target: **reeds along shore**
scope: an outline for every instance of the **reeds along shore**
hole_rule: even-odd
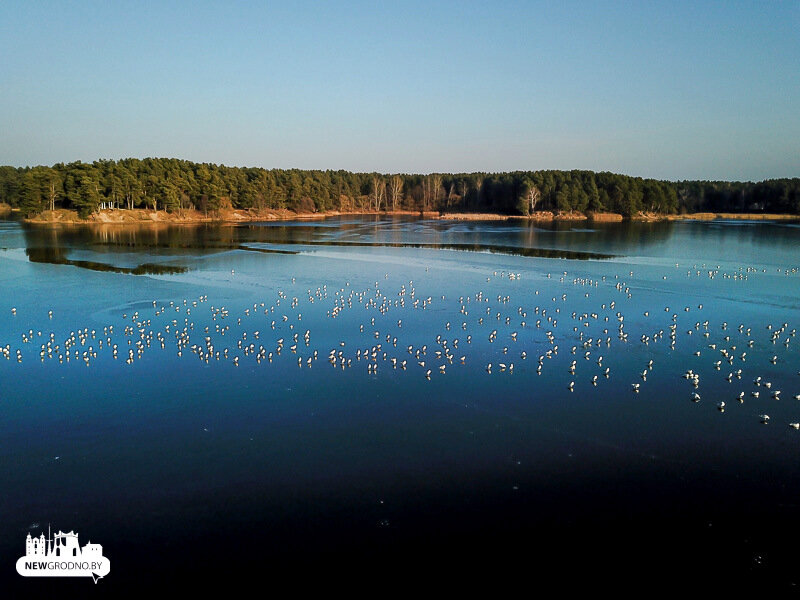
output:
[[[527,215],[508,215],[496,213],[451,213],[435,211],[357,211],[297,212],[286,209],[270,210],[226,209],[205,213],[194,210],[184,210],[172,212],[143,209],[111,209],[101,210],[83,218],[75,211],[67,209],[57,209],[53,211],[46,211],[25,220],[32,223],[172,223],[181,224],[219,222],[245,222],[304,219],[322,219],[330,217],[348,215],[406,215],[445,220],[483,221],[527,220],[540,222],[565,221],[622,222],[626,218],[619,213],[596,212],[560,212],[540,211]],[[800,220],[800,215],[756,213],[720,213],[704,212],[673,215],[650,213],[639,213],[630,217],[631,220],[644,221],[677,220],[687,219],[698,220],[730,219],[735,220]],[[7,218],[14,212],[11,206],[0,204],[0,218]]]

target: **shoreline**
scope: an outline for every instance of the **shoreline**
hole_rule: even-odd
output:
[[[296,212],[286,209],[269,210],[235,209],[224,209],[211,214],[205,214],[195,210],[186,210],[170,213],[164,210],[154,211],[147,209],[104,209],[85,218],[79,217],[76,211],[65,209],[58,209],[54,211],[45,211],[33,217],[21,219],[26,223],[37,224],[75,224],[140,225],[144,224],[187,225],[211,223],[230,224],[268,221],[321,220],[333,217],[362,216],[372,215],[381,216],[417,216],[430,219],[460,221],[525,221],[542,222],[565,221],[620,222],[625,220],[649,222],[691,220],[699,221],[728,220],[777,221],[800,220],[800,215],[756,213],[716,213],[710,212],[675,214],[640,213],[627,219],[619,213],[594,213],[538,211],[530,215],[508,215],[496,213],[449,212],[405,210],[385,211],[366,210],[362,211],[333,211],[309,213]],[[0,211],[0,218],[9,216],[18,210],[9,208]]]
[[[684,215],[670,215],[668,220],[743,220],[766,221],[791,220],[800,220],[800,215],[765,213],[726,213],[688,213]]]

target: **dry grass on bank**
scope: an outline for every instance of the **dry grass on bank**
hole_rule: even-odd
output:
[[[602,212],[562,212],[538,211],[528,216],[505,215],[494,213],[441,213],[437,211],[363,211],[296,212],[286,209],[266,210],[224,208],[206,213],[195,210],[181,210],[169,213],[163,210],[155,211],[148,209],[108,209],[99,211],[84,218],[79,217],[76,211],[65,209],[44,212],[26,221],[34,223],[54,223],[77,224],[81,223],[130,224],[161,223],[166,224],[223,223],[309,219],[322,219],[339,216],[376,215],[386,216],[401,215],[410,215],[433,219],[461,221],[505,221],[510,219],[542,222],[565,221],[621,222],[625,219],[622,214]],[[631,218],[637,221],[734,219],[739,220],[800,220],[799,215],[748,213],[716,213],[708,212],[678,215],[669,215],[641,212]],[[13,211],[9,205],[0,203],[0,217],[6,217]]]

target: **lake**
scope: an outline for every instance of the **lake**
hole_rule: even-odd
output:
[[[21,595],[92,590],[92,581],[19,578],[12,565],[25,551],[25,537],[62,529],[102,545],[112,572],[96,585],[107,593],[220,583],[293,584],[308,589],[363,584],[376,575],[387,589],[427,577],[452,588],[482,582],[600,586],[644,590],[657,583],[790,588],[798,583],[800,516],[800,347],[800,227],[797,223],[745,222],[569,223],[467,222],[369,216],[309,221],[184,226],[36,226],[0,220],[0,585]]]

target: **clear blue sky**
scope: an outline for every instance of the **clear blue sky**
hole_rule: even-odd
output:
[[[107,158],[159,156],[243,166],[391,172],[457,172],[581,168],[656,178],[756,180],[800,175],[800,2],[313,2],[41,2],[6,0],[0,3],[0,163],[19,166]]]

